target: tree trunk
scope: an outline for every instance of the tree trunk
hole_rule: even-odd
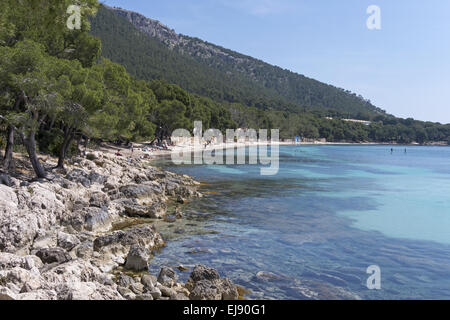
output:
[[[5,155],[3,161],[3,169],[8,170],[12,169],[13,167],[13,156],[14,136],[14,129],[12,126],[8,126],[8,134],[7,143],[5,151]]]
[[[44,169],[39,160],[36,153],[36,149],[35,132],[31,131],[28,135],[28,136],[24,141],[29,157],[30,161],[35,172],[38,178],[46,178],[47,174]]]
[[[56,168],[59,169],[64,169],[64,160],[65,160],[68,148],[70,145],[74,137],[73,133],[71,132],[74,130],[70,129],[66,129],[65,131],[65,135],[63,143],[61,147],[59,156],[58,163]]]
[[[82,137],[80,134],[77,139],[77,155],[78,157],[81,153],[80,146]]]

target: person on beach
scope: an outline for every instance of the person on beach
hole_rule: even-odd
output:
[[[133,155],[134,151],[134,146],[132,142],[131,144],[131,155]]]

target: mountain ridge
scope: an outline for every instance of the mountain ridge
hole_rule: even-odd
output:
[[[271,65],[263,61],[196,38],[177,33],[172,29],[160,22],[133,11],[119,8],[105,6],[104,8],[114,13],[125,20],[150,39],[157,40],[173,53],[187,57],[208,68],[207,72],[217,72],[223,74],[225,82],[236,81],[235,87],[239,87],[239,96],[250,96],[249,100],[255,100],[258,96],[276,101],[284,101],[290,104],[295,104],[297,108],[289,107],[298,111],[306,107],[313,109],[333,109],[350,116],[357,117],[359,113],[373,116],[386,113],[370,103],[370,101],[349,91],[324,83],[276,66]],[[215,98],[207,91],[218,88],[223,91],[220,84],[213,84],[205,91],[195,87],[190,87],[182,84],[176,79],[172,78],[167,80],[175,82],[190,91]],[[238,102],[226,97],[229,92],[225,92],[223,99],[230,102]],[[253,87],[249,90],[244,87]],[[177,72],[183,74],[182,70]],[[204,88],[207,83],[203,83]]]

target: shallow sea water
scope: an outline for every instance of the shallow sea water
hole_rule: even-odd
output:
[[[204,183],[201,188],[206,197],[189,202],[183,208],[186,218],[173,224],[159,223],[158,227],[169,243],[151,262],[151,272],[157,273],[161,265],[170,266],[204,264],[218,269],[220,273],[251,292],[246,297],[252,299],[300,299],[311,298],[326,299],[359,297],[363,299],[450,299],[450,147],[405,147],[398,146],[392,155],[389,146],[282,146],[280,150],[280,172],[274,176],[260,176],[260,165],[195,165],[173,166],[169,160],[162,160],[157,164],[171,171],[190,175]],[[378,265],[381,269],[381,290],[369,290],[366,285],[368,275],[365,270],[371,265]],[[186,280],[190,272],[179,273],[180,279]]]

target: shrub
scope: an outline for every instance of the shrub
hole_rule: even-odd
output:
[[[97,160],[97,158],[94,154],[90,153],[86,155],[86,158],[91,161]]]
[[[60,150],[64,139],[62,130],[55,128],[49,131],[40,130],[42,131],[39,133],[38,146],[40,152],[49,154],[55,156],[59,156]],[[76,143],[73,140],[67,151],[67,157],[70,157],[76,155],[77,149]]]
[[[54,156],[57,156],[59,153],[61,145],[63,142],[63,132],[59,129],[55,128],[49,131],[45,130],[41,130],[39,133],[38,146],[40,151]]]

